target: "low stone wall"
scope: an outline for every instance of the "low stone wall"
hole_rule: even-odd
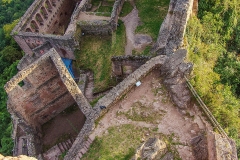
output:
[[[125,1],[126,0],[116,0],[114,4],[113,9],[111,14],[111,18],[110,23],[112,27],[113,30],[116,30],[117,28],[118,18],[121,11],[123,5]]]
[[[118,77],[122,77],[124,74],[124,70],[122,69],[126,66],[131,67],[131,72],[133,72],[146,62],[152,58],[149,56],[114,56],[111,58],[112,64],[112,75]]]
[[[93,20],[91,21],[82,21],[78,22],[78,24],[81,29],[82,33],[92,35],[111,35],[112,33],[112,29],[110,24],[109,21],[105,20]]]

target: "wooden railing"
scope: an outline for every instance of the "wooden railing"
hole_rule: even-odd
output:
[[[205,113],[206,115],[209,119],[213,125],[219,132],[222,135],[228,137],[226,133],[222,128],[215,118],[212,114],[211,112],[205,104],[197,93],[195,89],[193,87],[188,79],[184,76],[185,79],[187,83],[188,87],[192,93],[193,95],[196,99]]]

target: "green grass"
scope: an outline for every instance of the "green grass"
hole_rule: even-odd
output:
[[[120,15],[120,17],[123,17],[130,13],[132,11],[133,7],[130,3],[129,1],[125,1],[122,8]]]
[[[100,6],[97,11],[98,12],[112,12],[112,6]]]
[[[175,145],[179,145],[181,143],[178,143],[180,142],[173,140],[178,138],[173,134],[169,135],[164,135],[153,130],[155,129],[155,128],[151,130],[147,128],[136,126],[129,124],[118,126],[109,128],[107,133],[106,133],[101,137],[96,137],[87,153],[82,157],[82,160],[127,160],[131,159],[134,155],[137,148],[142,144],[142,140],[144,139],[146,140],[151,137],[158,137],[167,143],[168,152],[170,152],[174,155],[174,159],[180,159],[177,151]]]
[[[143,24],[137,27],[136,32],[141,33],[148,34],[152,37],[154,41],[156,41],[159,31],[161,23],[162,23],[167,13],[170,0],[137,0],[136,3],[137,8],[139,11],[139,17],[140,17]]]
[[[145,128],[136,127],[132,125],[121,125],[123,126],[116,127],[112,127],[108,129],[108,135],[104,136],[100,138],[96,138],[90,148],[88,152],[84,155],[83,160],[97,160],[95,159],[102,160],[122,160],[129,159],[134,155],[135,151],[135,150],[141,143],[141,139],[144,135],[144,131],[148,130]]]
[[[80,49],[75,51],[76,59],[78,67],[82,69],[89,69],[93,71],[94,75],[94,92],[98,92],[108,88],[108,87],[113,86],[116,84],[115,80],[111,78],[111,57],[115,55],[124,55],[125,51],[124,52],[126,40],[125,32],[125,28],[123,24],[121,24],[115,33],[114,32],[112,36],[83,36],[81,41],[80,48]],[[123,23],[121,22],[119,21],[119,23]]]

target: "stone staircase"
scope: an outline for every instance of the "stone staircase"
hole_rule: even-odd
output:
[[[59,143],[51,148],[49,150],[44,153],[43,154],[43,159],[46,160],[56,160],[60,159],[58,157],[63,154],[65,153],[71,148],[74,141],[74,139],[72,138],[69,139],[63,142]]]
[[[77,155],[76,155],[74,160],[80,160],[82,157],[88,150],[93,141],[93,139],[89,137],[84,143],[82,149],[80,149]]]

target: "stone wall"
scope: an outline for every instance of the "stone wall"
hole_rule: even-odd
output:
[[[121,11],[123,5],[125,1],[126,0],[116,0],[114,4],[113,9],[111,15],[110,23],[112,27],[113,30],[116,30],[117,28],[118,18]]]
[[[8,109],[11,114],[15,117],[19,118],[19,125],[28,135],[28,147],[29,155],[35,156],[40,153],[41,144],[39,144],[39,138],[38,133],[41,133],[41,125],[57,115],[57,114],[63,110],[67,107],[76,102],[82,112],[85,116],[87,120],[85,121],[89,121],[88,115],[91,113],[92,109],[90,105],[75,82],[66,68],[56,50],[52,49],[50,51],[42,56],[37,60],[27,67],[21,71],[8,82],[4,87],[8,95]],[[26,83],[21,87],[18,83],[22,81]]]
[[[88,6],[91,1],[92,0],[82,0],[79,5],[75,9],[71,17],[71,20],[65,33],[65,35],[72,35],[76,32],[77,28],[77,22],[80,12],[86,11],[88,8]]]
[[[112,75],[117,77],[121,77],[124,76],[124,66],[130,67],[131,68],[131,72],[133,72],[146,62],[152,58],[148,56],[115,56],[111,58],[112,64]]]
[[[170,55],[183,46],[183,38],[185,33],[187,22],[191,13],[192,13],[193,0],[171,0],[170,3],[167,15],[164,20],[160,28],[159,35],[156,43],[152,49],[151,52],[155,52],[159,54],[163,54]]]
[[[109,21],[105,20],[92,20],[90,21],[80,21],[77,23],[78,25],[81,29],[82,33],[90,35],[111,35],[112,33],[112,29],[110,24]]]
[[[23,32],[25,33],[20,33],[16,35],[13,35],[13,37],[26,54],[33,55],[33,52],[38,50],[35,48],[39,47],[47,43],[49,43],[52,47],[56,49],[60,56],[63,57],[71,59],[75,59],[74,52],[74,48],[79,44],[70,36],[64,36],[48,35],[44,35],[37,33],[33,33]],[[45,49],[42,49],[37,51],[41,54],[47,53],[45,51]]]

